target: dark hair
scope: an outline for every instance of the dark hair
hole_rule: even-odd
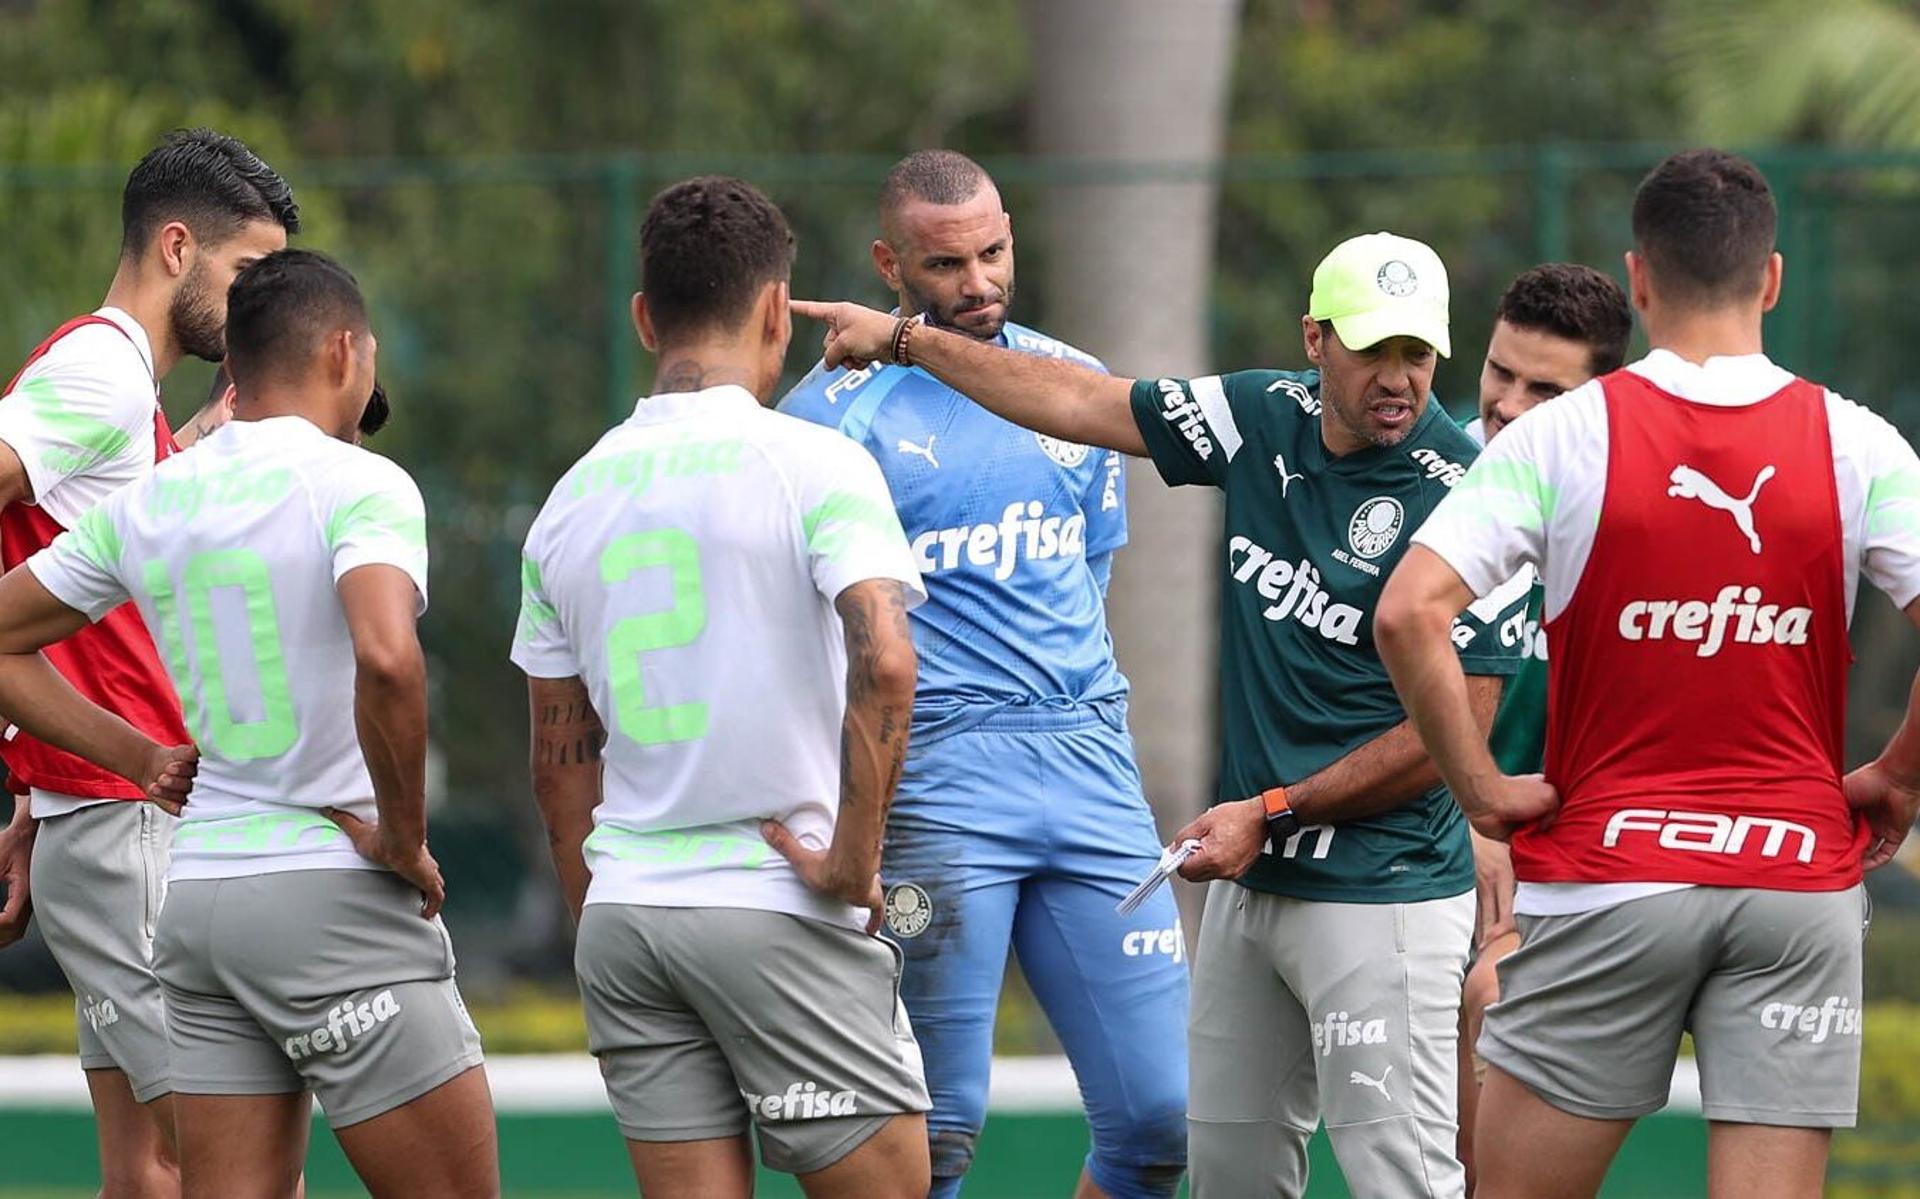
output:
[[[1777,214],[1770,188],[1759,170],[1743,158],[1715,149],[1697,149],[1674,155],[1657,166],[1640,184],[1633,204],[1632,225],[1635,242],[1662,294],[1680,302],[1712,307],[1752,297],[1760,288],[1766,262],[1774,250]]]
[[[229,291],[226,368],[236,381],[250,381],[272,373],[293,373],[302,369],[323,338],[345,326],[361,332],[369,329],[365,302],[355,278],[343,267],[323,254],[305,249],[287,249],[263,257],[240,272]]]
[[[969,157],[956,151],[941,149],[929,149],[911,153],[894,165],[883,182],[879,202],[883,222],[891,219],[905,203],[915,199],[939,205],[957,205],[971,199],[989,178],[985,170]]]
[[[291,234],[299,231],[299,212],[288,184],[239,140],[205,128],[174,131],[139,161],[126,182],[122,202],[123,256],[141,254],[157,227],[174,219],[186,223],[196,237],[210,244],[220,244],[251,220],[271,220]]]
[[[368,403],[363,410],[357,427],[362,436],[374,436],[387,424],[391,414],[390,404],[386,391],[380,381],[376,379],[373,385]]]
[[[668,187],[653,198],[641,228],[642,285],[653,326],[663,341],[715,328],[733,328],[745,320],[760,289],[767,283],[788,280],[795,252],[795,239],[783,214],[761,191],[744,181],[726,176],[701,176]]]
[[[1625,291],[1610,276],[1581,264],[1551,263],[1533,267],[1516,278],[1501,296],[1494,317],[1520,329],[1539,331],[1586,344],[1590,355],[1589,371],[1597,376],[1619,369],[1624,362],[1633,323]]]

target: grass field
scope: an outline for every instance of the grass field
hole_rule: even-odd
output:
[[[609,1117],[601,1113],[502,1114],[500,1124],[504,1193],[514,1199],[607,1199],[635,1193],[621,1144]],[[991,1116],[966,1191],[968,1199],[1058,1199],[1070,1193],[1087,1143],[1084,1123],[1076,1113],[1007,1113]],[[5,1146],[5,1182],[0,1182],[0,1199],[91,1199],[94,1174],[91,1124],[84,1112],[0,1110],[0,1146]],[[1636,1130],[1604,1194],[1608,1199],[1691,1199],[1704,1194],[1705,1128],[1696,1115],[1652,1118]],[[363,1195],[330,1133],[317,1124],[308,1165],[309,1199],[346,1199]],[[1339,1199],[1347,1195],[1323,1135],[1314,1141],[1312,1199]],[[789,1177],[763,1173],[757,1194],[768,1199],[799,1199],[800,1190]]]
[[[578,1054],[506,1055],[491,1058],[487,1067],[497,1106],[503,1190],[512,1199],[597,1199],[634,1194],[628,1161],[591,1058]],[[995,1059],[989,1103],[990,1115],[966,1189],[967,1199],[1058,1199],[1071,1193],[1089,1142],[1072,1074],[1063,1057],[1008,1057]],[[0,1199],[85,1199],[97,1182],[92,1124],[77,1063],[68,1055],[0,1057]],[[1604,1194],[1608,1199],[1687,1199],[1704,1194],[1705,1128],[1698,1114],[1698,1081],[1688,1063],[1676,1077],[1670,1113],[1644,1121],[1632,1136]],[[307,1168],[309,1199],[343,1199],[364,1194],[324,1121],[316,1119]],[[1313,1141],[1311,1199],[1340,1199],[1347,1195],[1324,1134]],[[787,1176],[763,1172],[757,1193],[768,1199],[800,1199],[800,1188]]]

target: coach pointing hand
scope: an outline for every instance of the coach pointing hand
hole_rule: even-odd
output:
[[[851,302],[828,302],[797,299],[790,300],[790,308],[794,315],[823,322],[828,329],[823,346],[823,361],[830,370],[844,365],[859,369],[874,361],[894,362],[892,355],[895,327],[909,322],[910,318],[900,318]]]

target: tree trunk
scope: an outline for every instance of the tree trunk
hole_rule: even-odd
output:
[[[1075,160],[1086,165],[1085,179],[1049,187],[1042,222],[1046,259],[1047,330],[1104,358],[1116,373],[1138,376],[1205,374],[1211,368],[1206,328],[1218,192],[1211,172],[1222,150],[1239,0],[1029,0],[1035,82],[1034,149],[1073,175]],[[1121,664],[1133,683],[1131,722],[1145,784],[1164,833],[1169,833],[1206,805],[1217,771],[1215,704],[1219,499],[1209,488],[1168,489],[1148,462],[1134,462],[1129,477],[1131,542],[1118,558],[1108,612]]]

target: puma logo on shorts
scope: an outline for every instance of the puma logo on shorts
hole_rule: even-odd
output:
[[[1393,1068],[1390,1063],[1379,1079],[1375,1079],[1360,1071],[1350,1071],[1349,1085],[1362,1086],[1376,1090],[1390,1103],[1392,1098],[1387,1088],[1387,1079],[1392,1074]]]

